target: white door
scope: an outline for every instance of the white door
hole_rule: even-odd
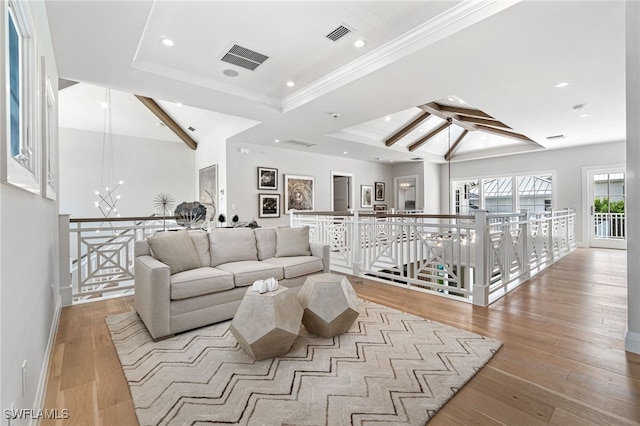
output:
[[[592,170],[588,172],[589,192],[589,243],[591,247],[626,249],[626,225],[625,202],[625,170],[621,168],[605,170]]]

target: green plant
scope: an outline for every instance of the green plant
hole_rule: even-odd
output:
[[[625,213],[625,204],[624,200],[614,201],[610,201],[608,197],[603,198],[599,198],[594,201],[594,209],[596,213]]]

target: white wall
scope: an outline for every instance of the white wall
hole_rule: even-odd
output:
[[[198,143],[198,147],[196,151],[196,166],[195,171],[197,191],[199,191],[198,180],[199,170],[214,165],[218,165],[218,198],[216,208],[216,217],[223,213],[229,219],[227,212],[228,211],[227,204],[228,195],[227,188],[227,139],[236,134],[252,127],[258,123],[257,121],[243,118],[237,118],[236,120],[224,127],[211,134],[204,136]]]
[[[98,190],[104,195],[104,186],[113,187],[120,179],[125,182],[115,191],[121,198],[117,203],[118,210],[122,217],[148,216],[154,213],[153,199],[160,193],[167,193],[173,196],[176,204],[197,200],[196,175],[192,172],[195,168],[195,152],[182,143],[155,140],[117,135],[112,136],[113,155],[112,182],[106,181],[102,185],[102,159],[103,133],[65,128],[60,128],[60,212],[69,214],[73,217],[103,217],[94,204],[98,199],[94,192]]]
[[[583,228],[583,167],[604,167],[625,164],[625,142],[614,142],[613,143],[599,144],[564,149],[550,150],[543,150],[536,152],[474,161],[456,162],[451,163],[451,180],[481,177],[485,177],[542,172],[552,172],[554,181],[553,188],[554,192],[555,208],[575,207],[577,211],[576,224],[576,235],[579,240],[578,243],[582,244]],[[449,211],[448,200],[449,187],[448,170],[448,165],[441,165],[442,193],[441,203],[444,211]]]
[[[47,347],[51,337],[52,326],[59,312],[58,247],[58,207],[56,202],[6,184],[0,184],[0,378],[0,408],[7,409],[14,403],[16,408],[37,408],[42,394],[37,393],[47,366]],[[38,54],[46,57],[46,69],[57,96],[57,82],[58,78],[49,32],[44,2],[27,2],[32,15]],[[7,102],[4,82],[6,65],[4,51],[0,58],[0,80],[3,84],[0,90],[0,135],[2,148],[6,146],[6,118],[4,106]],[[0,2],[0,45],[5,46],[4,25],[7,2]],[[26,393],[23,398],[21,368],[23,360],[27,360],[27,380]],[[53,158],[57,159],[57,152],[54,148]],[[1,155],[7,155],[3,148]],[[38,128],[41,123],[34,123]]]
[[[331,207],[331,171],[354,173],[353,186],[355,193],[355,206],[360,210],[360,185],[373,185],[377,181],[385,182],[386,195],[384,203],[391,207],[393,194],[390,190],[393,186],[392,169],[390,165],[296,151],[273,147],[229,141],[227,145],[227,161],[228,219],[237,213],[240,221],[250,221],[254,219],[263,227],[289,224],[289,216],[284,214],[284,175],[289,174],[311,176],[315,177],[315,210],[326,211]],[[258,201],[258,193],[281,194],[281,218],[259,218]],[[257,167],[278,168],[278,191],[257,190]],[[249,148],[249,154],[241,154],[240,148]],[[235,204],[235,210],[231,209]]]
[[[628,313],[628,327],[625,340],[625,350],[640,354],[640,264],[638,260],[640,256],[640,124],[637,119],[640,113],[640,5],[636,2],[626,2],[626,102],[627,142],[626,146],[627,160],[627,195],[626,211],[628,216],[627,225],[627,241]]]

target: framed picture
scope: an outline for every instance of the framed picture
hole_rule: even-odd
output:
[[[375,182],[375,201],[384,201],[385,199],[385,183],[383,182]]]
[[[278,169],[273,168],[258,167],[258,190],[278,190]]]
[[[310,176],[290,175],[285,175],[285,213],[289,213],[291,209],[295,210],[308,211],[314,210],[314,178]]]
[[[370,185],[361,185],[361,207],[364,208],[369,208],[373,207],[373,187]]]
[[[280,217],[280,194],[258,194],[259,198],[259,218],[275,218]]]
[[[374,206],[374,211],[386,211],[387,209],[387,205],[385,204],[377,204],[375,205]]]
[[[216,221],[216,211],[218,199],[218,180],[217,165],[212,165],[210,166],[199,170],[199,202],[203,204],[207,210],[206,217],[207,221]]]

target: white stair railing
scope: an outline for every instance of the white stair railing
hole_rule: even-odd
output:
[[[63,284],[63,305],[132,294],[134,286],[134,241],[142,240],[159,230],[177,228],[174,217],[164,219],[160,217],[98,218],[89,218],[71,219],[65,215],[60,215],[61,255],[64,259],[63,264],[68,266],[68,271],[60,275],[69,279],[68,287]]]
[[[530,215],[525,211],[508,214],[489,214],[481,210],[467,216],[452,215],[398,214],[382,212],[292,212],[290,219],[291,226],[310,226],[310,240],[329,245],[331,249],[331,269],[417,290],[430,292],[486,306],[504,295],[575,248],[575,209],[565,209]]]

